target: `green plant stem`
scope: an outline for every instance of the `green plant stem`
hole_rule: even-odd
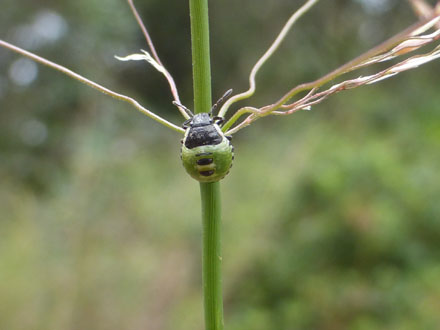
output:
[[[221,269],[221,218],[220,185],[218,181],[214,183],[200,183],[202,209],[203,237],[202,242],[203,246],[202,267],[203,287],[205,318],[205,330],[223,330],[223,311],[222,292]],[[212,104],[211,95],[211,75],[210,66],[209,35],[208,0],[190,0],[191,37],[192,43],[193,73],[194,103],[194,113],[209,112]]]
[[[211,95],[211,77],[210,62],[209,39],[208,0],[190,0],[191,37],[192,45],[193,84],[194,92],[194,113],[209,112],[212,104]]]
[[[203,267],[203,284],[205,317],[205,326],[206,330],[219,330],[223,329],[223,313],[222,290],[221,267],[222,262],[221,251],[221,214],[220,185],[218,181],[214,183],[200,183],[202,206],[203,230],[203,255],[202,259]]]

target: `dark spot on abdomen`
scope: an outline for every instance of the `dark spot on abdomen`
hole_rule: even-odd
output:
[[[203,159],[198,159],[197,162],[198,165],[208,165],[212,163],[213,163],[213,158],[201,158]]]
[[[214,170],[211,170],[207,171],[200,171],[200,173],[199,171],[200,175],[207,177],[212,175],[213,173],[214,175]]]

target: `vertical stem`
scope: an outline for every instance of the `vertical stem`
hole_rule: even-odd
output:
[[[202,260],[203,266],[203,286],[205,314],[205,330],[223,330],[223,309],[222,294],[221,265],[222,261],[221,256],[221,214],[220,191],[220,185],[218,181],[214,183],[200,183],[202,202],[203,234],[203,256]]]
[[[203,234],[203,248],[202,265],[204,305],[205,313],[205,330],[223,330],[223,312],[221,270],[221,218],[220,185],[218,181],[214,183],[200,183],[202,210]],[[209,112],[212,104],[211,95],[211,81],[209,39],[208,0],[190,0],[191,35],[192,45],[194,101],[194,113]]]
[[[209,112],[212,104],[211,97],[211,78],[210,61],[209,38],[208,4],[208,0],[190,0],[191,37],[192,45],[193,82],[194,94],[194,113]]]

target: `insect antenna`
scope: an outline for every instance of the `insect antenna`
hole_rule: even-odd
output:
[[[212,107],[210,112],[211,114],[212,115],[217,108],[223,103],[225,102],[228,97],[232,94],[233,90],[232,89],[228,89],[224,94]]]
[[[194,115],[191,110],[186,107],[180,103],[176,101],[173,101],[172,103],[179,108],[183,109],[191,118],[195,116]]]

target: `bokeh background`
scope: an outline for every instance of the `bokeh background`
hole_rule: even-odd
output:
[[[265,118],[235,135],[236,161],[230,174],[223,182],[223,245],[225,320],[228,330],[440,329],[440,101],[439,84],[440,60],[378,84],[342,93],[307,111],[281,118]],[[45,67],[33,63],[5,49],[0,49],[0,330],[121,330],[203,329],[201,290],[201,232],[198,184],[185,173],[179,159],[179,136],[123,104]],[[113,55],[127,55],[147,46],[124,0],[78,0],[74,1],[36,0],[1,0],[0,10],[0,37],[68,67],[116,91],[133,96],[150,109],[176,123],[183,121],[172,104],[166,80],[145,62],[117,62]],[[417,21],[406,0],[325,0],[305,16],[257,77],[257,95],[246,103],[257,107],[272,102],[298,83],[314,80]],[[223,0],[210,2],[212,55],[213,99],[231,87],[238,92],[247,88],[247,74],[294,9],[303,2],[296,0]],[[153,37],[162,60],[175,77],[183,102],[192,108],[191,60],[188,1],[139,0],[135,1]]]

